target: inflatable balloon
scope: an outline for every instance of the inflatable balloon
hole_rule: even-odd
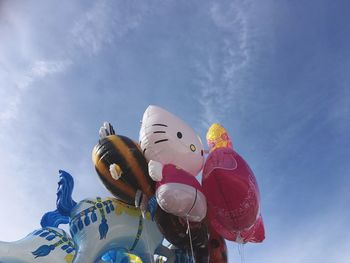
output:
[[[98,198],[85,199],[77,203],[72,200],[71,193],[72,195],[73,181],[71,175],[64,171],[60,171],[59,191],[57,195],[57,209],[44,215],[42,221],[42,227],[57,227],[58,223],[66,221],[67,216],[69,219],[69,226],[73,241],[77,249],[75,257],[73,262],[78,263],[100,262],[101,259],[107,257],[106,253],[111,250],[122,249],[140,258],[144,262],[152,262],[155,249],[161,244],[163,237],[159,231],[156,223],[152,221],[149,213],[147,213],[144,219],[139,209],[114,198]]]
[[[165,211],[174,215],[182,217],[188,217],[189,221],[200,222],[206,215],[206,199],[202,192],[200,184],[197,184],[195,177],[202,169],[204,161],[204,156],[203,145],[193,129],[176,116],[157,106],[149,106],[144,113],[140,133],[140,145],[143,153],[149,163],[148,166],[149,174],[154,181],[157,181],[156,190],[156,196],[159,206]]]
[[[154,195],[155,187],[155,182],[148,176],[148,168],[146,160],[140,150],[138,145],[126,136],[112,134],[100,139],[98,143],[94,148],[92,152],[92,157],[95,168],[101,180],[108,190],[117,198],[131,205],[135,205],[135,199],[137,190],[141,190],[149,199]]]
[[[206,161],[203,171],[202,181],[203,191],[207,199],[208,205],[208,216],[211,226],[221,235],[226,239],[236,241],[241,241],[241,233],[250,229],[256,222],[259,215],[259,189],[254,174],[244,159],[232,149],[232,143],[225,129],[220,124],[213,124],[209,129],[207,135],[207,139],[210,149],[210,153]]]

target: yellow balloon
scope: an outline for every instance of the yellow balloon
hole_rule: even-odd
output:
[[[207,142],[209,147],[210,151],[211,152],[218,148],[233,148],[231,139],[230,138],[225,128],[219,124],[217,123],[213,123],[209,128],[206,135]]]

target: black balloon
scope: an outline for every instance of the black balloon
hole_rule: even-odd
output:
[[[175,216],[164,211],[158,206],[155,217],[156,222],[160,231],[169,242],[180,249],[186,250],[191,254],[191,246],[190,239],[187,222],[185,218]],[[204,220],[201,222],[189,222],[190,232],[191,234],[192,246],[196,263],[209,263],[208,242],[208,232],[207,225]]]

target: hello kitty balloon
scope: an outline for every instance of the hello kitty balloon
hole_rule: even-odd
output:
[[[144,112],[140,134],[140,145],[145,157],[148,162],[148,168],[150,176],[156,183],[156,198],[159,205],[163,210],[174,215],[182,217],[187,217],[189,221],[199,222],[205,217],[207,208],[206,199],[202,191],[201,186],[195,177],[201,170],[204,164],[204,152],[202,143],[198,135],[183,121],[171,113],[157,106],[151,105]]]

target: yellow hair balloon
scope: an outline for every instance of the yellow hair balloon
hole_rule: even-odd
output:
[[[206,135],[207,142],[209,147],[210,151],[211,152],[218,148],[233,148],[231,139],[230,138],[225,128],[219,124],[217,123],[213,123],[209,128]]]

